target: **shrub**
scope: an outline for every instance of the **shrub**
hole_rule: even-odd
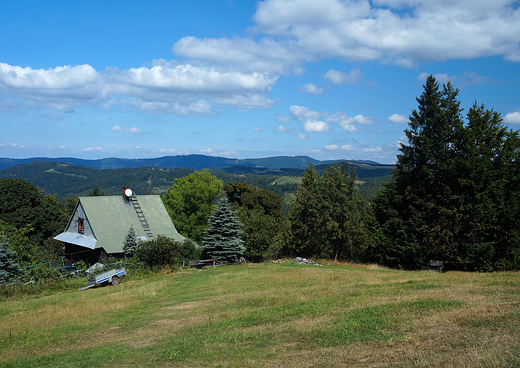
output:
[[[135,255],[137,259],[146,265],[152,268],[160,267],[168,265],[171,266],[178,264],[182,248],[182,243],[179,242],[167,237],[159,235],[157,238],[149,241],[142,242],[136,252]]]

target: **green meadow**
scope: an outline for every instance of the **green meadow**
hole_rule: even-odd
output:
[[[271,263],[184,270],[145,277],[128,276],[118,286],[97,287],[83,291],[72,290],[34,295],[18,295],[0,299],[0,367],[316,367],[520,367],[520,273],[474,273],[452,272],[441,274],[429,271],[401,271],[372,266],[345,264],[328,265],[326,261],[320,266]]]

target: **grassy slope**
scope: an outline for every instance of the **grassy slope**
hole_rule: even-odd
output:
[[[187,271],[144,279],[128,278],[118,286],[66,292],[54,295],[9,299],[0,302],[0,366],[18,367],[35,366],[62,367],[140,367],[145,366],[218,367],[386,366],[399,367],[422,366],[520,366],[520,273],[496,273],[492,274],[409,272],[358,266],[306,266],[286,264],[254,264]]]

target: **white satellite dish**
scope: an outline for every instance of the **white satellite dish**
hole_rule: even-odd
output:
[[[128,189],[125,189],[124,193],[127,198],[128,196],[128,198],[132,196],[133,194],[132,190],[130,188],[126,188]]]

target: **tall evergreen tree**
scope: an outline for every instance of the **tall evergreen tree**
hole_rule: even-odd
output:
[[[139,246],[139,240],[138,240],[136,235],[135,230],[132,225],[129,229],[128,233],[127,233],[123,242],[123,250],[125,257],[129,258],[133,256],[137,250]]]
[[[518,248],[518,212],[518,180],[519,144],[517,132],[508,131],[502,126],[499,114],[486,110],[481,106],[474,105],[467,114],[467,125],[463,122],[461,105],[457,100],[458,91],[448,83],[441,92],[435,79],[431,75],[426,81],[422,95],[417,99],[419,106],[410,117],[409,129],[405,130],[409,144],[402,144],[393,176],[378,194],[374,202],[375,213],[385,235],[387,250],[384,258],[388,265],[412,269],[425,267],[430,259],[439,259],[445,261],[446,268],[470,270],[491,270],[504,258],[514,263],[513,250]],[[509,195],[514,203],[513,210],[505,204]],[[511,230],[505,236],[504,227]]]
[[[15,261],[15,252],[9,248],[9,242],[6,236],[1,236],[0,243],[0,280],[5,281],[10,279],[14,277],[21,272],[21,268]]]
[[[206,258],[210,259],[214,258],[226,262],[233,262],[235,258],[239,258],[244,255],[245,251],[244,243],[242,239],[242,233],[240,220],[233,210],[226,196],[222,196],[218,200],[217,206],[208,219],[208,227],[204,235],[203,240],[202,258]]]

